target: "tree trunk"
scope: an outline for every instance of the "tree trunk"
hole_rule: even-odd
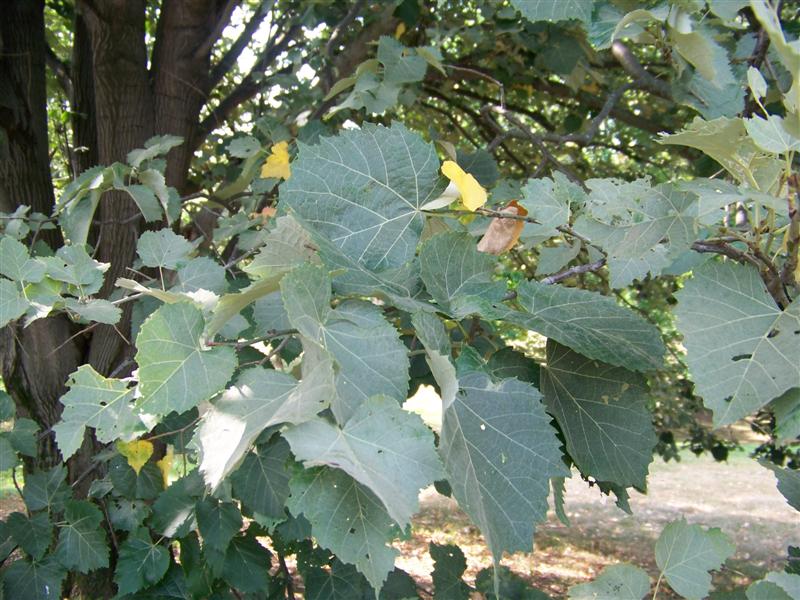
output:
[[[0,210],[12,211],[21,204],[28,204],[33,211],[50,215],[54,202],[54,198],[49,165],[46,102],[45,51],[43,0],[11,0],[4,3],[0,25],[0,123],[6,138],[0,142]],[[61,238],[56,230],[41,232],[40,237],[56,248]]]
[[[2,40],[0,59],[0,131],[5,138],[0,161],[0,205],[4,211],[12,211],[21,205],[31,206],[34,211],[50,215],[54,201],[48,154],[45,74],[44,1],[15,0],[5,4],[0,25]],[[79,339],[70,339],[76,329],[66,317],[60,315],[37,321],[25,329],[13,323],[0,330],[0,371],[7,389],[15,401],[18,415],[33,418],[46,434],[62,413],[59,398],[66,390],[64,384],[68,375],[83,361]],[[60,459],[52,434],[40,436],[39,455],[36,460],[26,462],[26,469],[45,468],[58,463]],[[56,230],[43,232],[38,236],[56,249],[62,242]]]
[[[78,7],[85,19],[91,42],[93,56],[98,158],[101,164],[108,165],[116,161],[124,162],[129,151],[143,146],[145,141],[154,134],[154,107],[147,69],[147,54],[145,42],[145,0],[105,0],[97,3],[81,2]],[[117,278],[130,275],[129,268],[135,256],[136,245],[143,223],[138,207],[124,191],[107,192],[100,202],[97,216],[100,221],[95,257],[99,260],[110,264],[100,296],[108,297],[115,288]],[[107,375],[131,354],[129,342],[131,304],[125,304],[121,321],[116,326],[100,325],[94,329],[88,360],[98,372]]]
[[[153,54],[153,75],[155,102],[155,130],[158,135],[170,134],[182,137],[185,143],[171,151],[167,157],[166,182],[185,194],[187,177],[192,154],[188,141],[194,139],[200,112],[209,95],[210,45],[205,44],[215,27],[218,9],[216,0],[165,0],[162,5]]]
[[[70,100],[72,113],[71,118],[73,137],[73,171],[76,176],[86,170],[98,164],[97,131],[95,119],[95,106],[93,73],[94,63],[90,36],[83,16],[79,11],[75,11],[73,39],[71,78],[73,94]]]

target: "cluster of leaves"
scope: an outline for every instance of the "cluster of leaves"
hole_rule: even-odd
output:
[[[559,283],[582,271],[606,269],[610,289],[621,290],[639,279],[687,275],[675,311],[695,389],[721,427],[766,408],[775,414],[777,434],[788,440],[800,434],[800,322],[797,279],[800,226],[792,177],[800,110],[794,81],[778,115],[761,106],[768,86],[755,68],[747,77],[763,117],[719,117],[707,107],[690,127],[661,141],[700,149],[727,170],[731,180],[703,179],[656,184],[648,180],[575,179],[566,168],[514,185],[496,181],[497,169],[487,154],[451,152],[443,165],[434,145],[401,124],[372,125],[292,145],[273,134],[267,151],[256,137],[241,138],[228,151],[243,161],[239,179],[216,190],[217,200],[229,200],[250,186],[269,191],[282,178],[271,220],[242,209],[219,222],[211,237],[216,247],[237,236],[244,254],[223,265],[169,227],[141,234],[137,246],[136,279],[118,278],[116,297],[98,298],[108,266],[93,259],[88,230],[103,191],[124,190],[133,197],[146,220],[180,220],[177,193],[164,184],[162,155],[179,140],[158,137],[120,163],[87,171],[65,190],[55,214],[36,222],[59,227],[69,243],[53,254],[43,243],[22,244],[29,231],[10,218],[0,241],[0,327],[19,319],[22,326],[59,311],[79,322],[115,324],[123,303],[133,302],[136,371],[106,377],[86,364],[71,374],[54,438],[65,461],[78,451],[89,431],[105,448],[90,467],[102,473],[85,498],[74,498],[64,464],[29,472],[23,489],[26,513],[14,513],[0,525],[0,555],[17,558],[3,571],[4,590],[9,597],[46,598],[72,573],[113,568],[119,598],[251,596],[277,598],[294,589],[284,558],[294,553],[308,598],[414,598],[418,591],[409,576],[396,568],[393,541],[409,529],[421,489],[433,484],[449,492],[482,532],[496,566],[478,577],[476,589],[497,597],[538,597],[498,566],[504,552],[532,551],[535,526],[545,518],[552,485],[557,511],[563,515],[563,484],[572,467],[629,512],[629,488],[643,492],[656,441],[645,376],[663,368],[665,349],[658,327],[611,296]],[[530,20],[581,19],[600,48],[620,36],[648,37],[653,20],[685,64],[688,86],[703,105],[743,93],[724,49],[688,11],[593,12],[589,0],[553,2],[518,0],[512,3]],[[734,551],[723,533],[678,521],[666,527],[655,548],[659,577],[685,598],[700,598],[709,591],[710,576]],[[340,109],[395,104],[401,84],[418,82],[439,57],[429,48],[403,49],[393,38],[381,38],[377,61],[340,87],[354,90]],[[636,567],[617,564],[591,583],[571,589],[571,597],[642,597],[650,588],[649,575]],[[463,556],[456,548],[431,546],[437,597],[467,598]],[[500,259],[486,248],[506,249],[517,244],[535,249],[539,280],[508,281],[497,276]],[[442,426],[435,432],[401,405],[420,382],[434,382],[441,397]],[[755,1],[752,6],[788,73],[800,73],[797,45],[786,41],[770,5]],[[499,344],[498,326],[536,332],[548,339],[543,362]],[[22,418],[0,437],[4,465],[33,452],[36,430]],[[748,598],[797,598],[798,574],[776,572],[747,589]],[[780,491],[795,509],[800,503],[798,473],[772,465]],[[174,455],[182,457],[173,480]]]

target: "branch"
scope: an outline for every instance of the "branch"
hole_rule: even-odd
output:
[[[503,108],[486,106],[481,111],[493,125],[499,134],[507,133],[511,136],[526,139],[532,142],[539,150],[546,161],[550,162],[553,167],[564,174],[572,181],[588,192],[588,189],[580,177],[571,169],[559,161],[549,150],[543,142],[542,138],[533,132],[518,119]],[[489,112],[495,112],[501,115],[516,128],[506,132],[496,122],[491,116]]]
[[[219,39],[223,31],[230,21],[231,16],[235,9],[241,2],[241,0],[227,0],[224,7],[220,10],[214,26],[212,30],[206,38],[198,47],[194,53],[194,58],[199,60],[208,54]]]
[[[60,86],[63,90],[70,102],[72,102],[74,97],[73,86],[70,74],[70,68],[68,64],[57,56],[49,44],[45,44],[45,60],[46,64],[54,74]]]
[[[798,206],[798,199],[796,194],[794,199],[790,199],[789,204],[789,213],[790,221],[787,236],[786,248],[788,256],[781,271],[781,281],[786,285],[796,285],[797,281],[795,275],[798,265],[798,253],[800,253],[800,206]]]
[[[606,264],[606,258],[602,258],[594,262],[575,266],[540,280],[539,283],[549,285],[557,283],[578,274],[596,271],[600,269]]]
[[[459,123],[455,115],[450,111],[448,111],[431,103],[422,101],[420,105],[428,109],[436,112],[442,115],[449,120],[452,124],[474,147],[479,148],[480,146],[478,143],[466,129],[463,125]]]
[[[559,135],[552,133],[546,133],[541,135],[542,139],[561,143],[572,142],[582,145],[588,145],[597,134],[601,125],[609,116],[612,110],[625,94],[632,86],[632,84],[625,84],[610,94],[598,115],[590,122],[589,126],[584,133],[580,134]]]
[[[334,49],[334,45],[338,40],[343,30],[353,22],[358,14],[365,4],[365,0],[357,0],[345,16],[334,28],[328,41],[325,46],[324,55],[329,58],[332,58]]]
[[[302,29],[299,24],[294,24],[281,39],[267,47],[262,53],[249,73],[233,91],[221,101],[199,125],[195,137],[194,143],[195,149],[209,133],[226,121],[231,114],[237,107],[257,94],[264,86],[264,81],[257,82],[254,77],[256,73],[263,73],[267,66],[273,62],[288,46]],[[270,76],[291,72],[292,67],[288,66],[271,74]]]
[[[623,68],[627,72],[634,78],[636,84],[641,88],[654,94],[666,99],[672,99],[672,94],[670,86],[665,82],[655,77],[647,71],[624,43],[616,39],[612,44],[611,49],[612,54]]]
[[[251,41],[255,33],[259,28],[267,14],[264,2],[261,2],[239,36],[219,61],[212,67],[209,79],[209,89],[213,89],[223,78],[230,70],[236,62],[244,49]]]
[[[761,259],[745,251],[736,248],[726,241],[716,240],[695,241],[692,245],[692,249],[701,253],[712,253],[722,255],[743,264],[750,264],[757,269],[769,292],[777,304],[783,308],[789,305],[791,301],[786,294],[780,277],[771,261],[762,255]]]

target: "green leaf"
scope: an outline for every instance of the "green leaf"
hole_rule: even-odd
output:
[[[384,319],[381,309],[370,303],[356,300],[346,300],[330,313],[321,330],[322,346],[330,355],[338,368],[335,380],[337,393],[332,400],[332,411],[340,423],[348,420],[355,410],[372,395],[386,395],[401,403],[407,398],[409,361],[405,345],[400,341],[398,331]]]
[[[543,21],[557,21],[578,19],[588,25],[591,21],[593,6],[593,0],[511,0],[511,4],[527,19],[532,22]]]
[[[137,168],[144,162],[159,156],[167,154],[169,150],[183,143],[182,137],[171,135],[162,135],[160,136],[154,136],[145,141],[143,149],[136,149],[129,152],[126,158],[127,161],[132,167]]]
[[[10,395],[3,390],[0,390],[0,422],[7,421],[13,419],[16,413],[14,402]]]
[[[598,577],[592,582],[573,586],[569,589],[569,600],[599,600],[613,598],[617,600],[641,600],[650,590],[650,579],[646,572],[640,568],[627,564],[619,564],[605,567]]]
[[[328,406],[331,397],[334,393],[332,363],[328,360],[318,364],[300,383],[290,375],[270,369],[256,367],[243,371],[233,387],[229,388],[214,404],[212,409],[205,415],[197,433],[202,456],[199,468],[207,485],[215,489],[243,458],[248,449],[263,430],[270,426],[283,423],[298,424],[311,419]]]
[[[204,324],[202,312],[192,304],[182,302],[161,306],[143,323],[137,338],[138,351],[136,357],[139,368],[139,385],[142,396],[139,404],[142,409],[157,415],[165,415],[172,411],[183,412],[212,397],[222,389],[233,374],[236,364],[235,350],[228,347],[204,348],[201,340]]]
[[[462,150],[457,150],[457,163],[465,171],[473,175],[478,182],[485,188],[490,188],[496,183],[500,175],[497,163],[491,153],[483,149],[477,149],[472,152],[466,152]]]
[[[103,514],[101,510],[88,501],[68,500],[65,504],[64,519],[66,523],[62,525],[59,533],[58,544],[55,551],[55,557],[65,568],[85,573],[108,566],[109,550],[104,532],[100,525],[103,519]]]
[[[434,563],[434,568],[432,576],[436,600],[468,600],[471,589],[462,579],[467,566],[466,559],[460,548],[455,545],[441,545],[431,542],[429,546],[429,551]]]
[[[157,465],[152,461],[146,463],[137,474],[128,463],[128,458],[118,454],[109,462],[109,477],[116,493],[132,499],[150,500],[156,498],[162,491],[164,487],[163,474]]]
[[[6,471],[15,467],[19,464],[19,457],[12,446],[10,441],[6,432],[0,432],[0,471]]]
[[[207,257],[199,257],[191,259],[183,265],[179,267],[177,273],[178,281],[172,289],[178,291],[186,293],[203,289],[216,293],[222,293],[226,289],[225,271],[224,267],[215,261]]]
[[[774,434],[781,443],[787,443],[792,441],[796,438],[800,437],[800,388],[792,388],[779,397],[774,400],[771,404],[775,418],[775,425]]]
[[[38,448],[38,437],[39,427],[32,419],[24,418],[16,418],[13,429],[7,434],[12,447],[15,451],[26,456],[33,457],[37,456]]]
[[[47,265],[47,275],[53,279],[64,282],[74,287],[77,295],[84,296],[98,293],[102,286],[105,272],[110,268],[110,263],[103,263],[95,260],[89,255],[84,246],[62,246],[57,252],[55,257],[49,256],[42,259]]]
[[[671,262],[666,259],[674,257],[689,249],[699,230],[699,204],[697,196],[672,185],[664,184],[653,188],[640,182],[618,184],[613,180],[592,180],[587,184],[593,188],[587,203],[588,214],[583,215],[575,222],[575,231],[603,247],[608,253],[613,287],[623,287],[630,284],[634,278],[641,278],[649,272],[656,275]]]
[[[228,584],[240,591],[246,593],[257,593],[270,589],[271,577],[270,578],[271,556],[270,552],[253,537],[249,535],[234,537],[226,550],[223,568],[223,577]]]
[[[29,511],[36,511],[46,509],[52,512],[60,511],[65,501],[70,495],[70,491],[66,483],[66,470],[63,465],[58,465],[47,471],[38,471],[25,477],[25,486],[23,490],[23,498]]]
[[[669,523],[663,530],[655,546],[655,554],[656,562],[666,580],[675,592],[691,600],[703,598],[708,594],[711,584],[710,570],[718,569],[726,559],[733,555],[734,548],[726,536],[717,528],[705,530],[698,525],[689,525],[682,519]]]
[[[384,67],[384,81],[390,84],[397,84],[414,83],[420,81],[424,78],[428,66],[425,59],[390,36],[381,36],[378,42],[377,58]]]
[[[794,151],[800,149],[800,140],[791,133],[787,128],[782,117],[777,115],[769,115],[766,119],[757,116],[743,120],[748,134],[756,145],[764,151],[779,154]]]
[[[206,334],[209,339],[213,339],[216,334],[223,329],[226,324],[233,319],[240,316],[241,311],[260,298],[278,290],[283,273],[280,273],[267,279],[257,281],[238,292],[222,296],[214,308],[212,317],[206,328]]]
[[[324,236],[310,229],[312,242],[319,250],[319,255],[324,264],[333,275],[333,290],[343,296],[360,296],[367,297],[376,296],[383,299],[388,303],[407,311],[424,310],[432,311],[434,307],[424,297],[421,301],[417,299],[421,289],[418,272],[419,267],[417,262],[409,262],[397,268],[383,270],[379,273],[373,272],[357,260],[349,256]]]
[[[0,274],[4,275],[12,280],[20,282],[40,282],[44,277],[46,269],[45,265],[40,261],[30,258],[28,248],[12,237],[5,235],[0,241]]]
[[[330,304],[332,291],[331,286],[331,280],[327,272],[319,267],[307,264],[296,268],[281,279],[281,292],[283,301],[290,323],[304,336],[317,343],[321,342],[323,324],[327,322],[331,312]]]
[[[9,322],[17,319],[23,315],[28,308],[29,303],[20,293],[16,285],[11,281],[4,279],[0,279],[0,328],[5,327]]]
[[[19,512],[13,512],[8,516],[6,521],[8,530],[11,535],[20,548],[35,560],[40,560],[49,547],[53,536],[53,526],[47,513],[42,511],[29,517]]]
[[[167,224],[169,225],[173,219],[170,209],[170,189],[166,184],[165,176],[160,171],[153,169],[147,169],[138,174],[139,181],[154,193],[160,202],[163,213],[166,217]]]
[[[107,504],[107,510],[110,522],[116,530],[117,529],[132,532],[139,528],[143,522],[151,513],[149,505],[141,500],[132,500],[125,498],[117,498]]]
[[[498,566],[485,568],[479,571],[475,579],[475,586],[478,592],[482,593],[487,600],[503,600],[512,598],[516,600],[551,600],[550,596],[533,587],[525,580],[505,566]],[[499,594],[494,593],[499,586]]]
[[[373,271],[402,266],[413,259],[424,221],[419,208],[433,198],[438,189],[439,162],[432,144],[425,143],[420,136],[395,123],[389,128],[368,123],[358,130],[345,131],[332,138],[321,138],[318,146],[310,146],[300,143],[298,157],[292,164],[292,177],[280,186],[280,201],[294,211],[322,235],[326,236],[347,255]]]
[[[196,514],[199,531],[205,545],[224,553],[233,536],[242,528],[242,516],[236,504],[229,502],[222,502],[209,497],[196,503]]]
[[[781,587],[774,583],[762,580],[753,582],[746,590],[746,596],[747,600],[797,600],[787,594]]]
[[[66,570],[54,560],[51,555],[44,560],[38,561],[18,560],[12,563],[5,572],[3,578],[5,597],[9,599],[20,600],[46,600],[60,597],[62,584],[67,574]]]
[[[613,299],[597,293],[556,285],[546,285],[527,280],[517,287],[517,300],[526,312],[512,311],[503,315],[508,321],[540,333],[586,356],[613,365],[641,371],[652,370],[661,367],[665,350],[658,329],[630,310],[619,306]]]
[[[174,482],[158,496],[153,506],[151,525],[156,532],[167,537],[182,538],[194,527],[195,515],[195,508],[197,501],[205,492],[203,481],[198,471],[194,471]]]
[[[352,566],[336,560],[329,570],[318,568],[310,569],[303,573],[303,577],[306,588],[306,600],[365,600],[374,598],[374,594],[365,578]]]
[[[577,241],[573,244],[564,243],[557,246],[547,247],[543,247],[539,249],[539,258],[536,268],[535,276],[542,276],[551,274],[561,270],[579,254],[582,247],[581,241]]]
[[[793,387],[800,387],[800,366],[796,359],[800,351],[800,301],[794,301],[784,312],[778,308],[754,268],[729,262],[708,262],[694,270],[694,275],[676,295],[678,302],[676,311],[677,327],[684,337],[688,366],[698,395],[702,396],[707,407],[713,410],[715,427],[727,425],[755,411]]]
[[[189,260],[188,256],[193,249],[192,244],[182,236],[175,234],[169,227],[156,231],[146,231],[140,237],[137,243],[137,253],[145,266],[157,268],[175,269],[180,265],[186,264]]]
[[[247,158],[261,150],[261,143],[254,136],[242,136],[229,141],[227,149],[230,156],[238,158]]]
[[[135,593],[143,588],[156,584],[163,578],[169,566],[170,560],[170,554],[165,546],[153,543],[149,533],[146,529],[138,529],[130,534],[120,547],[114,578],[120,595]]]
[[[710,0],[708,3],[711,12],[726,21],[730,21],[736,18],[737,13],[748,5],[748,0]]]
[[[544,520],[546,514],[550,477],[569,475],[561,459],[558,440],[540,401],[541,395],[534,387],[511,378],[495,385],[485,373],[472,372],[460,378],[460,392],[449,407],[445,407],[439,448],[454,495],[459,505],[481,530],[493,555],[497,559],[506,551],[531,551],[535,522]]]
[[[139,419],[130,408],[134,390],[124,381],[101,376],[89,365],[83,365],[70,375],[67,385],[70,389],[60,400],[64,407],[60,422],[54,426],[57,443],[64,459],[70,458],[82,444],[85,427],[94,427],[98,441],[108,443],[133,434],[143,427]]]
[[[367,488],[339,469],[319,468],[303,470],[297,473],[290,482],[291,494],[288,507],[294,515],[303,514],[312,525],[312,533],[318,544],[332,551],[343,562],[354,564],[376,590],[380,590],[388,574],[394,567],[394,561],[399,552],[387,544],[392,540],[396,527],[380,499]]]
[[[278,521],[285,516],[285,505],[290,493],[289,484],[290,475],[287,469],[287,462],[290,456],[289,444],[282,438],[278,438],[268,444],[257,446],[254,452],[247,453],[240,467],[231,475],[234,496],[242,501],[243,505],[254,514]]]
[[[17,545],[12,536],[6,521],[0,521],[0,560],[4,561],[16,550]]]
[[[770,572],[765,576],[765,580],[779,587],[793,599],[800,598],[800,575],[783,572]]]
[[[728,85],[735,81],[730,65],[730,60],[724,48],[714,40],[712,31],[698,28],[690,32],[682,32],[673,27],[670,32],[672,47],[688,62],[693,65],[699,74],[718,89]]]
[[[457,374],[450,357],[451,353],[451,346],[450,339],[441,320],[435,315],[424,312],[417,312],[412,315],[412,324],[416,333],[426,350],[426,361],[439,387],[443,406],[447,407],[452,403],[458,390]]]
[[[443,233],[433,237],[424,243],[420,251],[421,275],[427,290],[444,310],[458,318],[466,316],[470,311],[471,301],[465,304],[458,301],[463,298],[476,299],[492,303],[501,301],[506,291],[505,283],[493,281],[494,270],[497,263],[495,256],[477,251],[475,238],[467,234],[455,233]]]
[[[782,167],[781,162],[765,156],[748,135],[742,119],[722,117],[709,121],[697,117],[682,130],[674,134],[662,136],[661,143],[682,145],[697,148],[719,163],[741,183],[750,184],[749,175],[754,174],[761,190],[767,190],[771,187],[770,182],[761,180],[760,171],[771,171],[770,165],[777,173],[769,177],[778,177]]]
[[[358,407],[342,429],[320,419],[289,428],[284,434],[297,458],[308,467],[327,465],[341,469],[366,486],[380,499],[393,519],[404,527],[418,508],[418,491],[442,476],[441,464],[434,450],[433,435],[418,416],[402,410],[396,400],[378,396],[369,399]]]
[[[108,300],[102,299],[92,299],[82,300],[71,298],[64,298],[64,306],[71,312],[76,313],[81,320],[98,322],[113,325],[120,320],[122,313],[121,309]]]
[[[245,271],[252,276],[258,278],[267,278],[286,272],[297,266],[310,262],[318,261],[310,243],[309,235],[292,216],[282,216],[277,219],[275,228],[267,235],[264,245],[251,262],[244,267]]]
[[[613,367],[587,358],[550,340],[547,344],[546,367],[542,368],[542,390],[549,413],[554,415],[564,435],[568,452],[582,473],[593,476],[596,480],[612,482],[620,486],[645,489],[648,466],[653,458],[653,449],[657,441],[652,425],[652,416],[647,407],[647,384],[643,377],[620,367]]]
[[[128,193],[141,212],[147,222],[151,222],[158,221],[162,216],[162,210],[158,200],[154,192],[148,186],[137,184],[131,185],[123,185],[116,188]]]
[[[800,472],[787,468],[781,468],[774,464],[766,461],[761,461],[762,466],[771,470],[776,477],[778,490],[783,496],[791,507],[800,512]]]
[[[522,197],[519,202],[528,212],[529,216],[536,219],[538,223],[527,223],[522,235],[524,238],[535,237],[543,240],[559,234],[558,227],[568,225],[571,212],[571,204],[580,202],[585,195],[577,185],[569,181],[563,174],[556,172],[552,178],[530,179],[522,189]]]

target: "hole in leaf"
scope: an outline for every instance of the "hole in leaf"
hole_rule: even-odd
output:
[[[349,533],[354,534],[355,534],[356,531],[355,528],[350,528]]]
[[[734,362],[736,362],[742,360],[747,360],[751,358],[753,354],[742,354],[734,356],[730,359]]]
[[[769,338],[773,338],[777,336],[780,332],[780,330],[774,329],[772,329],[767,336]]]

